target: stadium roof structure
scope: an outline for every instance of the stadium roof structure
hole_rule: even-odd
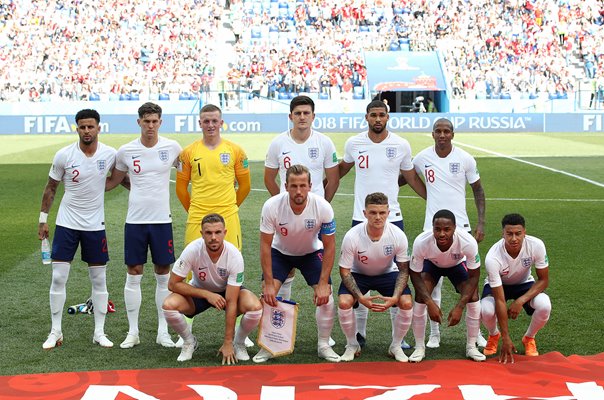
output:
[[[446,91],[446,86],[443,71],[436,52],[383,51],[370,51],[365,53],[367,76],[369,87],[372,92],[397,91]]]

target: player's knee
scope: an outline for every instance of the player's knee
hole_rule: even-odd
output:
[[[164,301],[162,307],[164,310],[177,311],[181,308],[184,297],[181,295],[175,293],[171,293],[173,294],[168,295]]]
[[[495,305],[494,298],[490,296],[487,296],[482,299],[480,303],[481,307],[481,316],[483,319],[487,319],[492,318],[495,314]]]
[[[142,275],[144,270],[144,269],[143,265],[129,265],[127,266],[128,274],[131,275]]]
[[[244,313],[252,311],[257,312],[262,310],[262,305],[260,301],[251,291],[247,290],[243,290],[240,294],[241,304],[240,308],[242,313]]]
[[[338,308],[343,310],[347,310],[352,308],[355,302],[354,297],[349,295],[339,295],[338,298]]]
[[[52,275],[52,285],[57,286],[65,286],[68,280],[68,275],[64,274],[54,273]]]
[[[540,293],[535,297],[531,303],[531,305],[535,310],[534,314],[536,314],[543,319],[549,319],[551,311],[551,301],[548,295],[544,293]]]
[[[403,295],[400,300],[398,304],[398,307],[403,310],[411,310],[413,307],[413,303],[411,297],[411,295]]]

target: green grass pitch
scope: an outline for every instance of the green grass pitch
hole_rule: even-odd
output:
[[[604,224],[604,134],[457,134],[455,139],[458,145],[476,155],[487,200],[487,237],[480,246],[482,256],[500,236],[499,221],[506,212],[520,212],[527,218],[527,232],[545,240],[551,265],[549,294],[554,308],[549,323],[537,337],[541,353],[558,351],[566,355],[601,353],[604,349],[599,338],[604,329],[604,301],[600,295],[604,274],[600,247]],[[0,137],[0,169],[3,179],[1,195],[2,256],[0,260],[0,291],[3,295],[0,341],[2,352],[1,375],[63,371],[176,367],[184,366],[176,362],[178,350],[161,348],[155,344],[156,314],[153,297],[155,285],[151,267],[147,266],[143,284],[143,304],[140,319],[142,345],[130,350],[122,350],[118,346],[128,331],[123,299],[123,288],[126,270],[123,264],[123,226],[127,205],[127,192],[120,187],[106,195],[106,220],[111,260],[108,269],[108,289],[118,311],[107,316],[106,331],[117,347],[105,349],[92,345],[93,317],[85,315],[63,315],[64,346],[45,352],[40,348],[50,328],[48,298],[50,267],[41,265],[37,235],[37,222],[42,192],[53,155],[59,148],[75,141],[77,136],[15,136]],[[244,240],[243,252],[246,263],[246,286],[259,293],[260,282],[258,222],[261,206],[268,197],[262,180],[264,154],[273,135],[243,135],[227,134],[228,138],[241,144],[250,156],[253,189],[240,211]],[[299,276],[294,283],[293,296],[300,304],[296,350],[292,355],[271,361],[275,363],[319,363],[316,353],[316,332],[311,293]],[[210,310],[197,318],[193,329],[201,344],[188,366],[216,366],[221,361],[215,354],[222,342],[224,320],[221,312]],[[390,340],[389,314],[370,314],[368,326],[368,344],[359,361],[384,361]],[[427,359],[464,358],[465,328],[463,322],[456,327],[442,329],[441,348],[427,351]],[[337,239],[338,245],[349,226],[352,212],[353,172],[342,181],[333,204],[338,222]],[[401,190],[399,199],[405,216],[406,232],[411,243],[423,224],[424,202],[406,187]],[[67,305],[84,302],[91,292],[85,265],[75,257],[67,289]],[[175,244],[178,255],[182,249],[185,213],[172,190]],[[401,134],[411,142],[414,154],[433,142],[428,134]],[[512,338],[521,351],[520,340],[529,320],[523,315],[511,324]],[[115,147],[132,140],[136,135],[104,135],[101,140]],[[336,320],[333,332],[336,353],[343,353],[345,339]],[[445,285],[443,296],[445,316],[456,298],[449,283]],[[348,134],[333,134],[340,157]],[[197,139],[196,135],[167,135],[186,145]],[[475,223],[475,209],[472,198],[467,199],[471,220]],[[51,211],[50,222],[54,222],[60,198],[59,194]],[[335,265],[332,276],[336,286],[340,281]],[[413,341],[411,332],[406,339]]]

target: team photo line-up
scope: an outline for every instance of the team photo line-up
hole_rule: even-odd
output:
[[[502,238],[490,247],[483,264],[477,246],[484,239],[485,197],[474,157],[453,144],[454,126],[447,118],[438,119],[433,126],[434,144],[412,157],[410,142],[387,130],[390,109],[381,100],[370,101],[365,112],[368,130],[347,139],[341,161],[330,137],[311,129],[315,114],[313,99],[300,95],[291,101],[289,118],[293,127],[272,139],[265,158],[264,183],[271,197],[263,204],[260,222],[260,260],[262,271],[262,293],[259,297],[244,286],[241,226],[238,211],[252,188],[247,156],[241,147],[221,136],[222,110],[211,103],[201,108],[198,121],[204,136],[183,149],[176,141],[159,136],[163,109],[154,103],[145,103],[137,110],[141,136],[116,150],[98,141],[100,114],[92,108],[79,111],[75,117],[79,141],[60,149],[54,157],[42,199],[38,233],[40,241],[49,237],[48,216],[60,181],[64,186],[51,247],[52,275],[50,290],[51,331],[42,348],[52,349],[63,343],[62,320],[70,267],[79,246],[90,275],[94,321],[93,343],[106,348],[114,347],[104,331],[108,296],[106,277],[108,253],[104,219],[104,193],[120,185],[130,190],[124,232],[124,255],[127,272],[124,288],[124,300],[129,329],[120,347],[126,350],[140,344],[138,320],[142,301],[141,280],[149,249],[156,279],[155,301],[158,315],[157,345],[180,348],[179,361],[191,360],[198,343],[191,329],[194,316],[212,307],[225,312],[224,340],[219,350],[224,365],[250,360],[247,348],[253,344],[247,336],[261,324],[264,306],[276,307],[280,299],[289,300],[296,268],[312,290],[318,336],[317,355],[330,362],[350,361],[359,357],[365,344],[369,311],[390,313],[393,335],[386,354],[400,362],[422,362],[427,348],[440,347],[440,324],[457,325],[465,312],[467,358],[480,362],[499,351],[499,362],[514,362],[515,346],[508,328],[508,319],[516,319],[523,309],[532,318],[521,341],[526,356],[538,356],[535,335],[548,321],[552,305],[545,291],[548,285],[548,259],[543,241],[526,233],[524,217],[509,213],[501,219]],[[338,264],[341,281],[335,300],[330,276],[336,259],[336,226],[331,201],[338,190],[339,180],[355,167],[353,225],[342,240]],[[407,184],[427,202],[423,230],[410,245],[404,231],[403,216],[397,199],[399,187]],[[177,260],[174,253],[170,199],[170,169],[176,168],[176,194],[187,214],[184,249]],[[450,281],[459,297],[444,321],[441,305],[441,289],[444,277]],[[336,353],[331,335],[336,317],[347,341],[342,355]],[[472,231],[466,208],[466,185],[472,188],[478,222]],[[252,360],[260,364],[275,356],[263,346]],[[412,352],[404,339],[410,328],[416,341]],[[479,297],[480,264],[485,266],[487,275]],[[480,333],[481,321],[488,332],[487,340]],[[180,336],[175,343],[168,326]],[[426,341],[426,322],[430,320],[430,332]]]

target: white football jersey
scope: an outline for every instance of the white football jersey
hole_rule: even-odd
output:
[[[377,241],[372,241],[367,233],[367,222],[364,222],[351,228],[345,235],[341,247],[339,266],[364,275],[375,276],[398,271],[398,268],[394,261],[395,256],[398,262],[405,262],[409,261],[407,237],[403,231],[391,223],[386,223],[381,238]]]
[[[292,138],[289,129],[273,139],[266,154],[265,167],[279,169],[280,191],[285,192],[285,182],[286,172],[289,167],[293,165],[300,164],[306,166],[309,170],[311,174],[311,188],[312,192],[324,197],[323,177],[325,169],[337,166],[338,162],[335,146],[330,138],[323,134],[313,130],[307,140],[303,143],[298,143]]]
[[[170,169],[178,165],[178,157],[182,149],[178,142],[160,136],[157,144],[150,148],[144,146],[138,138],[120,147],[117,154],[116,169],[128,172],[131,185],[128,204],[128,211],[125,223],[133,224],[156,223],[168,223],[172,222],[170,207]]]
[[[266,201],[262,209],[260,227],[261,233],[273,234],[272,247],[285,255],[300,256],[312,253],[323,248],[323,244],[318,238],[318,234],[323,228],[323,234],[335,234],[334,211],[330,204],[322,197],[313,193],[308,193],[308,200],[304,211],[299,215],[294,214],[289,203],[289,193],[285,192],[272,197]]]
[[[191,286],[204,289],[216,293],[225,292],[227,285],[236,286],[241,286],[244,280],[244,263],[243,258],[237,247],[225,240],[223,251],[216,263],[211,260],[207,252],[206,246],[203,238],[199,238],[187,245],[178,259],[173,265],[172,272],[181,277],[186,278],[190,271],[192,274]]]
[[[470,184],[474,183],[480,179],[475,160],[469,153],[454,146],[450,154],[444,158],[439,157],[436,153],[434,145],[423,150],[414,157],[413,164],[418,175],[423,176],[427,192],[424,231],[432,231],[432,218],[436,212],[442,209],[447,209],[454,213],[457,226],[465,231],[471,231],[470,224],[466,209],[466,182]]]
[[[485,259],[485,267],[487,272],[487,276],[485,280],[491,287],[498,287],[502,285],[515,285],[533,281],[535,280],[530,271],[533,265],[537,269],[548,268],[549,264],[545,246],[541,239],[526,234],[519,254],[516,258],[512,258],[507,252],[505,248],[505,242],[502,238],[490,248]]]
[[[58,150],[55,156],[48,176],[57,181],[62,181],[64,185],[64,195],[60,204],[56,221],[57,225],[76,230],[89,231],[105,230],[104,215],[104,198],[106,178],[107,174],[114,166],[116,154],[116,150],[99,142],[95,154],[91,157],[86,156],[81,150],[78,142]]]
[[[408,141],[391,132],[387,132],[388,137],[380,143],[375,143],[369,139],[368,132],[363,132],[347,140],[345,144],[345,152],[343,160],[348,163],[355,163],[354,205],[353,220],[360,221],[366,220],[363,214],[365,199],[367,195],[376,192],[382,192],[388,196],[390,213],[387,221],[399,221],[403,219],[399,203],[397,198],[399,190],[398,181],[400,170],[413,170],[413,164],[411,160],[411,149]]]
[[[416,272],[422,272],[424,260],[428,260],[440,268],[452,268],[465,261],[468,269],[475,269],[479,268],[481,263],[478,251],[478,244],[472,235],[462,230],[456,229],[453,236],[453,242],[450,248],[446,252],[441,251],[438,247],[432,231],[426,231],[421,234],[414,240],[412,258],[410,268]]]

